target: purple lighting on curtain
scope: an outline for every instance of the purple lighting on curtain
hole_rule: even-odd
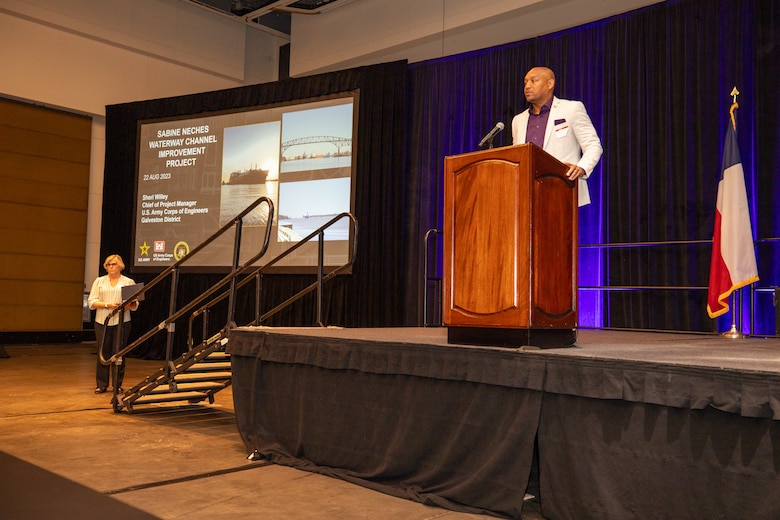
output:
[[[556,96],[583,101],[602,140],[604,155],[588,181],[594,203],[579,210],[580,244],[668,243],[657,247],[584,248],[580,249],[579,286],[697,287],[701,289],[617,291],[579,290],[579,319],[581,326],[717,332],[724,325],[706,315],[706,298],[716,190],[711,180],[720,170],[718,150],[712,148],[726,131],[721,117],[731,100],[727,93],[738,83],[743,117],[738,143],[747,153],[743,164],[756,237],[780,237],[780,213],[775,210],[780,199],[780,124],[778,54],[780,47],[780,2],[755,0],[671,0],[570,30],[489,49],[410,65],[409,171],[420,187],[420,237],[431,227],[442,228],[443,156],[473,151],[477,142],[498,120],[508,125],[513,115],[523,110],[522,78],[530,67],[544,64],[556,71]],[[760,241],[757,252],[762,285],[780,286],[780,241]],[[775,326],[771,292],[756,292],[756,333],[773,335]],[[743,294],[741,321],[744,330],[750,330],[751,294]],[[505,131],[496,146],[511,144],[511,134]],[[696,242],[682,247],[674,242]]]

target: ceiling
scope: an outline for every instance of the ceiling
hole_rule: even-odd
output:
[[[289,37],[291,30],[291,17],[292,13],[301,14],[317,14],[346,4],[354,0],[184,0],[191,3],[219,11],[225,15],[236,18],[265,30]]]

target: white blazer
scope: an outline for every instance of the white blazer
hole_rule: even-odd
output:
[[[554,96],[545,133],[543,149],[562,162],[575,164],[585,170],[585,175],[579,178],[578,191],[578,206],[588,205],[591,201],[586,180],[596,166],[603,152],[600,140],[583,104],[579,101],[560,99]],[[513,117],[512,126],[513,144],[522,144],[526,142],[526,133],[529,116],[529,109]]]

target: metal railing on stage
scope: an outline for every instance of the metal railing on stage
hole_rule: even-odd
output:
[[[140,337],[123,348],[119,348],[119,342],[122,335],[123,318],[119,320],[119,327],[116,336],[117,344],[114,349],[114,354],[106,360],[101,349],[97,349],[101,364],[116,366],[122,362],[122,358],[161,331],[167,331],[165,360],[166,371],[172,370],[171,364],[173,357],[173,345],[175,329],[175,321],[197,307],[226,285],[230,285],[228,308],[228,324],[232,323],[235,312],[235,290],[237,277],[251,269],[253,264],[265,254],[269,246],[274,214],[274,206],[272,200],[266,197],[260,197],[203,242],[161,273],[109,313],[104,322],[106,326],[115,315],[122,315],[130,305],[144,294],[165,280],[170,277],[171,281],[169,308],[169,315],[154,328],[141,335]],[[180,268],[195,257],[218,238],[235,227],[235,231],[231,272],[196,298],[177,310],[177,300]],[[262,204],[268,205],[265,235],[260,251],[242,266],[239,265],[243,223],[244,218]]]
[[[337,275],[343,273],[352,266],[357,255],[358,231],[358,222],[351,213],[343,212],[335,217],[282,253],[261,266],[248,271],[245,278],[238,282],[236,289],[243,287],[254,281],[255,285],[255,319],[247,325],[260,325],[269,318],[313,291],[317,290],[316,311],[316,323],[320,326],[325,326],[322,315],[323,309],[323,284]],[[269,311],[263,313],[261,304],[262,288],[262,279],[265,272],[315,238],[318,242],[317,280],[304,288]],[[324,232],[345,218],[349,219],[350,227],[349,234],[352,238],[352,248],[346,263],[333,268],[328,272],[324,272]],[[193,341],[193,333],[194,319],[202,317],[203,338],[207,336],[209,313],[215,305],[229,296],[229,290],[192,312],[190,317],[188,343],[191,348]]]
[[[780,280],[776,280],[776,285],[764,284],[760,281],[750,286],[750,312],[751,336],[756,329],[756,298],[763,294],[770,294],[772,297],[772,301],[775,308],[775,335],[761,334],[757,336],[768,337],[780,337]],[[758,239],[754,243],[754,247],[758,248],[765,245],[775,246],[780,245],[780,237],[770,237]],[[779,269],[774,274],[776,277],[780,273]],[[762,274],[759,270],[759,275],[761,278]]]
[[[437,229],[429,229],[424,236],[424,272],[425,274],[423,292],[423,299],[424,299],[422,312],[423,318],[423,326],[440,326],[442,322],[441,310],[442,308],[442,302],[441,298],[442,292],[442,278],[441,274],[437,274],[437,266],[441,265],[439,255],[436,255],[435,260],[432,264],[430,261],[430,250],[431,240],[441,236],[443,232]],[[433,309],[439,312],[434,314],[433,321],[429,321],[428,314],[430,304],[428,295],[431,291],[431,285],[433,294],[435,297]],[[434,253],[438,252],[438,247],[433,248]],[[431,265],[435,271],[431,274]]]
[[[780,337],[780,286],[757,282],[749,287],[749,317],[750,329],[747,336]],[[442,234],[441,230],[433,228],[427,231],[424,238],[424,276],[422,322],[424,326],[441,326],[441,321],[442,290],[441,257],[438,247],[431,252],[431,238]],[[617,291],[708,291],[708,285],[579,285],[578,290],[585,291],[612,292]],[[580,251],[587,249],[609,249],[622,248],[635,249],[657,247],[682,246],[688,247],[712,244],[712,240],[682,240],[672,241],[579,244]],[[776,328],[774,334],[756,333],[756,297],[766,293],[773,294],[773,302],[776,309]],[[742,316],[742,299],[735,294],[732,316],[734,324],[737,316]],[[780,244],[780,237],[758,239],[754,243],[755,248],[767,244]],[[429,312],[431,306],[429,293],[433,293],[440,313],[431,318]],[[709,332],[683,330],[651,330],[660,332],[676,332],[714,334]],[[651,329],[622,328],[606,326],[598,328],[607,329],[650,331]]]

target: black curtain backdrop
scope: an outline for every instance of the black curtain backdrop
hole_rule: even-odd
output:
[[[494,144],[511,145],[510,121],[526,107],[521,88],[524,75],[532,66],[547,65],[557,73],[556,96],[583,100],[602,140],[604,156],[589,180],[593,204],[580,209],[580,286],[670,286],[707,288],[711,244],[597,248],[586,245],[672,241],[708,241],[712,239],[717,188],[732,88],[739,87],[738,136],[756,238],[780,236],[778,211],[780,156],[778,149],[778,62],[780,3],[776,0],[683,0],[666,2],[559,33],[476,52],[410,65],[410,177],[419,182],[420,237],[430,228],[441,229],[443,214],[443,156],[475,151],[479,138],[501,120],[508,126]],[[730,312],[718,324],[706,314],[706,289],[620,291],[579,290],[579,325],[712,332],[726,330],[731,322]],[[762,287],[779,285],[780,243],[760,242],[757,249]],[[756,293],[757,333],[774,334],[774,311],[770,292]],[[743,330],[749,330],[749,291],[744,291]]]
[[[406,211],[408,191],[403,170],[406,114],[406,62],[395,62],[303,78],[184,96],[107,106],[106,157],[101,258],[115,251],[129,260],[134,253],[132,231],[134,204],[136,150],[138,121],[246,107],[260,106],[360,89],[355,190],[355,215],[359,223],[358,252],[352,275],[345,275],[326,286],[324,316],[326,324],[354,327],[397,326],[415,320],[409,302],[416,298],[416,280],[408,276],[411,252],[416,246],[417,236],[411,236],[405,219],[416,218]],[[168,315],[169,283],[152,292],[133,317],[132,338],[152,329]],[[264,278],[263,309],[267,311],[316,279],[313,275],[271,275]],[[177,298],[179,308],[222,278],[224,274],[182,273]],[[316,303],[313,294],[296,303],[290,310],[269,320],[269,325],[315,325]],[[238,293],[236,323],[248,323],[253,317],[253,288]],[[164,351],[165,334],[158,334],[135,354],[140,357],[160,357]],[[217,308],[210,318],[210,334],[226,324],[227,308]],[[187,320],[176,324],[175,351],[181,352],[186,346]],[[150,281],[155,274],[130,272],[136,281]]]
[[[780,197],[779,101],[780,0],[673,0],[543,37],[411,65],[399,62],[233,89],[107,107],[105,183],[101,256],[116,252],[131,257],[137,120],[262,105],[357,89],[361,89],[355,211],[360,224],[358,260],[353,275],[344,276],[326,289],[326,323],[351,327],[408,326],[423,324],[426,255],[441,269],[440,243],[426,251],[422,243],[427,230],[443,228],[443,157],[476,150],[480,138],[500,120],[508,127],[493,143],[498,146],[511,144],[510,119],[525,108],[521,80],[530,67],[543,64],[556,71],[558,97],[583,100],[601,137],[605,153],[589,181],[593,204],[580,209],[579,323],[583,326],[715,332],[729,328],[731,312],[715,322],[706,315],[706,289],[594,290],[598,286],[671,286],[707,288],[716,197],[732,87],[739,88],[738,137],[756,238],[761,290],[780,285],[780,242],[765,240],[780,235],[780,218],[775,206]],[[270,307],[312,281],[312,277],[281,275],[269,278],[264,298]],[[774,334],[775,328],[771,291],[755,291],[756,334]],[[166,314],[167,298],[147,301],[134,318],[134,335],[151,328]],[[314,301],[309,297],[269,324],[276,325],[311,325],[314,321]],[[185,274],[179,302],[185,303],[221,276]],[[595,247],[591,245],[662,241],[704,241],[696,245],[673,244],[660,247]],[[750,330],[750,291],[743,291],[742,330]],[[237,322],[250,310],[251,291],[242,296]],[[152,276],[136,274],[141,282]]]

